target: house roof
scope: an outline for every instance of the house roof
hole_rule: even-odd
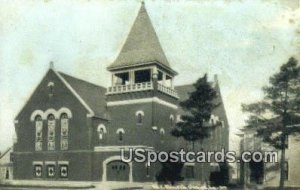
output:
[[[74,77],[61,72],[58,72],[68,83],[82,99],[89,107],[94,113],[96,116],[107,119],[106,108],[106,97],[105,99],[106,88],[103,87]]]
[[[118,56],[114,62],[108,67],[108,70],[118,69],[119,68],[138,65],[142,63],[150,63],[152,62],[157,63],[169,69],[171,69],[168,61],[160,44],[159,40],[157,36],[143,2],[129,34]]]
[[[220,105],[212,111],[212,115],[213,114],[219,117],[220,120],[225,122],[228,127],[228,122],[225,109],[223,102],[221,93],[220,92],[219,85],[217,81],[210,83],[217,92],[218,94],[217,100],[216,98],[215,102]],[[195,89],[196,88],[192,85],[194,84],[188,84],[186,85],[176,86],[175,89],[177,91],[179,98],[179,102],[181,102],[186,100],[189,98],[191,91],[192,93]],[[188,112],[184,110],[179,106],[178,114],[187,114]]]

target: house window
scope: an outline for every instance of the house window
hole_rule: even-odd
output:
[[[55,150],[55,118],[53,114],[50,114],[48,117],[48,150]]]
[[[35,165],[34,166],[34,176],[38,178],[42,177],[42,165],[38,164],[37,164]]]
[[[97,131],[99,136],[99,140],[102,140],[104,136],[105,133],[107,133],[106,128],[103,124],[100,124],[97,129]]]
[[[120,130],[119,135],[119,140],[122,141],[123,139],[123,134]]]
[[[190,179],[193,178],[194,178],[194,166],[186,166],[186,178]]]
[[[68,165],[66,164],[62,165],[60,165],[60,177],[63,178],[68,178]]]
[[[50,164],[52,165],[47,165],[47,175],[50,179],[51,178],[55,177],[55,165],[54,165]]]
[[[118,137],[119,141],[123,141],[123,135],[125,132],[123,128],[119,128],[116,133],[118,134]]]
[[[65,113],[64,112],[61,116],[61,150],[68,150],[68,141],[69,125],[69,119],[67,114]]]
[[[164,139],[165,131],[162,127],[160,130],[160,137],[161,143],[164,143]]]
[[[140,124],[141,126],[142,122],[142,114],[140,112],[137,117],[137,124]]]
[[[142,111],[137,111],[136,114],[137,121],[137,125],[142,125],[143,124],[143,120],[144,112]]]
[[[289,168],[288,161],[285,161],[284,166],[284,179],[287,180],[288,180],[289,176]]]
[[[52,97],[54,93],[54,83],[53,82],[49,82],[47,86],[48,86],[49,93],[49,97]]]
[[[36,115],[35,122],[35,131],[36,131],[35,135],[36,133],[35,138],[35,150],[37,151],[41,151],[42,149],[42,137],[43,123],[42,118],[39,114],[37,117]]]

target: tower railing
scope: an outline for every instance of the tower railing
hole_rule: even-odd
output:
[[[152,90],[154,89],[153,82],[142,82],[144,83],[139,83],[123,85],[119,85],[108,87],[107,90],[106,94],[108,95],[113,94],[118,94],[132,92],[143,91]],[[167,94],[176,98],[178,98],[177,92],[173,89],[171,88],[158,83],[157,90],[165,94]]]
[[[153,83],[151,82],[142,82],[144,83],[139,83],[124,85],[118,85],[110,87],[107,88],[107,93],[105,94],[115,94],[131,92],[142,91],[148,90],[152,90],[153,88]]]
[[[178,94],[177,94],[176,90],[175,90],[171,88],[158,83],[158,91],[160,91],[164,93],[172,96],[178,98]]]

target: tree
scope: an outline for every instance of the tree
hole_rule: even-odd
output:
[[[208,83],[206,74],[197,80],[193,85],[195,90],[189,94],[189,98],[186,100],[180,103],[180,105],[187,114],[181,116],[181,121],[178,122],[175,127],[171,132],[172,135],[176,137],[183,137],[187,142],[192,142],[193,146],[194,151],[194,145],[195,141],[204,139],[209,137],[210,132],[213,128],[213,126],[208,126],[208,120],[210,119],[212,111],[220,104],[215,102],[217,97],[217,93],[215,89]]]
[[[300,122],[300,68],[296,59],[292,57],[288,61],[288,62],[280,67],[280,71],[269,78],[269,85],[264,87],[263,86],[264,97],[261,101],[246,105],[242,105],[243,111],[250,114],[247,123],[247,128],[255,129],[257,136],[261,137],[263,141],[281,151],[280,168],[280,178],[279,189],[284,190],[284,171],[285,161],[286,139],[288,135],[296,134],[300,128],[295,125]]]
[[[162,162],[161,165],[162,165],[161,169],[156,177],[156,180],[161,184],[171,183],[171,185],[173,185],[178,181],[182,181],[184,178],[180,175],[183,167],[183,163],[179,162],[174,162],[168,161],[166,162]]]
[[[210,181],[212,186],[227,186],[229,182],[229,175],[230,165],[226,162],[222,163],[220,163],[220,170],[218,171],[214,171],[210,173]]]

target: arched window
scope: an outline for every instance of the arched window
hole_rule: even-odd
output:
[[[119,141],[123,141],[123,135],[125,132],[123,128],[119,128],[116,133],[118,134],[118,137]]]
[[[99,140],[102,140],[104,136],[105,133],[107,133],[106,128],[103,124],[100,124],[97,129],[97,131],[99,136]]]
[[[165,131],[162,127],[160,130],[160,134],[162,137],[165,133]]]
[[[54,83],[53,82],[49,82],[47,86],[49,91],[49,97],[52,97],[54,93]]]
[[[55,118],[53,114],[49,114],[51,115],[48,115],[48,150],[55,150],[55,123],[56,125],[55,121]]]
[[[118,135],[119,135],[119,141],[122,141],[123,139],[123,133],[120,131]]]
[[[137,117],[137,124],[142,124],[142,114],[139,113]]]
[[[136,114],[137,121],[137,125],[142,125],[143,121],[144,112],[142,111],[137,111]]]
[[[164,143],[164,138],[165,132],[164,128],[161,128],[160,131],[160,137],[161,143]]]
[[[37,151],[41,151],[42,149],[43,133],[42,135],[43,125],[42,117],[39,115],[38,114],[35,118],[35,150]]]
[[[69,118],[67,114],[66,113],[62,113],[60,118],[61,122],[61,150],[68,150],[68,142],[69,126]]]

